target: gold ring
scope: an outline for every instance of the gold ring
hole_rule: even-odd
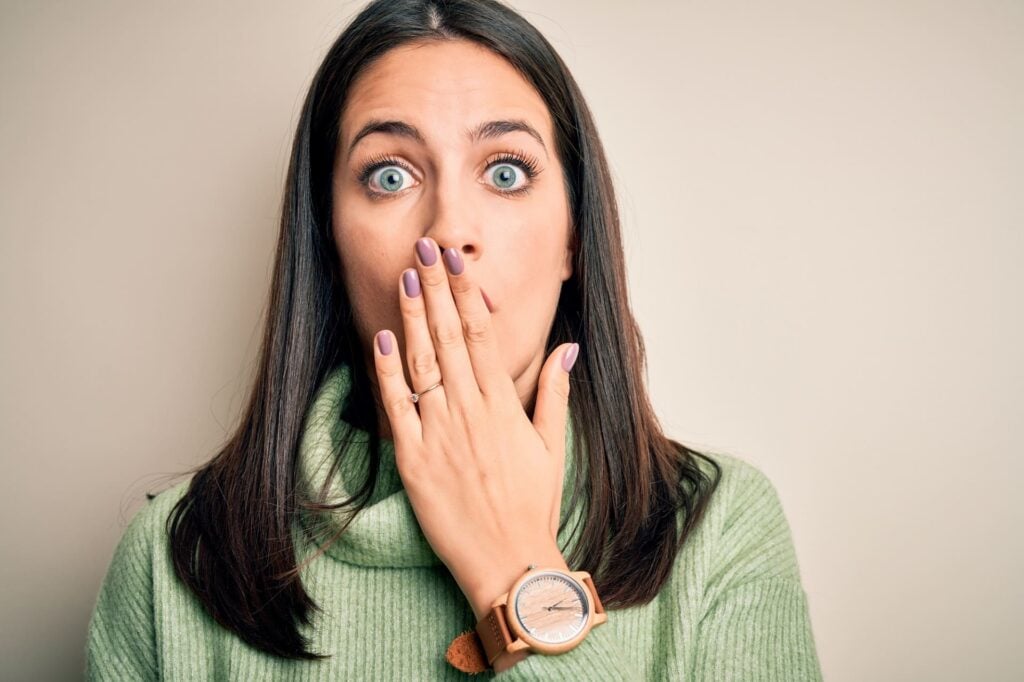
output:
[[[440,381],[431,386],[417,393],[413,393],[409,396],[412,402],[414,403],[418,402],[420,396],[440,386],[441,386],[442,382]]]

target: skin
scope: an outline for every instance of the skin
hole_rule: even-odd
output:
[[[502,357],[525,409],[532,407],[546,339],[554,318],[561,284],[572,276],[571,218],[553,135],[551,119],[543,100],[512,66],[489,51],[463,40],[396,48],[362,74],[352,86],[342,117],[339,153],[335,163],[333,229],[356,322],[370,371],[373,367],[371,340],[379,329],[393,329],[405,347],[395,282],[403,270],[415,266],[413,244],[419,237],[430,237],[443,248],[456,247],[469,264],[495,309],[494,323],[502,348]],[[359,165],[378,155],[390,155],[405,162],[414,172],[391,168],[403,175],[403,186],[394,195],[372,200],[356,177]],[[516,185],[533,184],[526,196],[505,196],[493,176],[497,166],[486,167],[493,157],[520,149],[536,159],[541,172],[531,182],[520,169]],[[462,131],[483,121],[524,118],[542,135],[544,146],[522,131],[472,145]],[[381,132],[368,135],[348,155],[348,146],[357,129],[371,118],[403,120],[420,129],[428,145]],[[379,191],[386,169],[378,169],[370,180]],[[388,420],[382,418],[381,429],[390,436]]]
[[[341,120],[338,156],[335,160],[333,229],[349,297],[379,409],[382,433],[395,441],[396,464],[425,537],[456,579],[480,619],[531,563],[570,571],[555,543],[560,505],[569,383],[562,359],[573,344],[563,344],[545,358],[544,345],[554,319],[561,284],[572,276],[571,221],[550,115],[541,97],[506,60],[473,43],[459,40],[394,48],[372,65],[351,86]],[[536,130],[544,144],[522,130],[471,142],[465,131],[492,120],[524,120]],[[423,142],[383,131],[366,135],[350,150],[355,135],[371,119],[404,121],[420,131]],[[540,172],[532,180],[515,160],[494,161],[501,154],[520,152],[534,159]],[[373,157],[384,155],[403,164],[386,163],[371,172],[367,186],[359,182],[359,169]],[[500,657],[494,665],[499,672],[526,656],[522,653]],[[428,266],[415,255],[418,239],[437,260]],[[425,393],[415,405],[407,396],[443,379],[442,387]],[[403,285],[403,275],[419,280],[420,295],[412,296]],[[377,332],[393,341],[388,355],[376,342]],[[461,262],[462,273],[451,272],[445,256]],[[526,185],[527,194],[508,194]]]

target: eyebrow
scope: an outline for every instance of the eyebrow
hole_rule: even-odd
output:
[[[487,121],[465,131],[468,140],[475,143],[485,139],[493,139],[514,132],[525,132],[535,139],[544,150],[545,156],[548,156],[548,151],[542,137],[534,127],[524,120],[520,119]],[[426,144],[425,138],[417,128],[403,121],[397,120],[391,120],[371,119],[357,132],[348,148],[349,156],[360,140],[373,133],[383,133],[406,138],[417,142],[422,145]]]

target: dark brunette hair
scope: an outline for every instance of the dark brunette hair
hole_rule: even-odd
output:
[[[311,623],[311,610],[319,610],[300,580],[291,530],[302,509],[337,509],[306,498],[296,484],[295,462],[305,415],[319,385],[339,362],[351,363],[354,418],[370,431],[370,473],[364,486],[340,506],[352,504],[358,514],[372,494],[379,465],[380,436],[373,398],[332,233],[332,181],[341,114],[349,88],[359,73],[390,49],[412,42],[464,39],[485,46],[510,62],[543,98],[550,112],[573,222],[574,274],[563,286],[545,354],[564,342],[579,341],[580,351],[572,376],[569,408],[586,461],[578,463],[570,508],[562,511],[564,525],[577,504],[583,504],[581,530],[568,564],[591,573],[606,608],[622,608],[652,601],[670,575],[678,551],[699,522],[722,473],[712,458],[664,436],[647,396],[644,342],[630,309],[618,211],[604,152],[591,114],[573,77],[547,40],[524,18],[497,0],[378,0],[367,5],[335,41],[312,80],[302,109],[291,152],[269,303],[255,381],[237,429],[212,460],[192,470],[193,479],[167,519],[175,570],[217,622],[254,647],[283,658],[318,659],[297,627]],[[698,467],[697,456],[710,462],[716,473],[711,478]]]

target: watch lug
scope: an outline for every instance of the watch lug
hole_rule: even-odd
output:
[[[519,638],[512,642],[506,649],[506,653],[513,653],[530,649],[530,645],[523,640],[524,639]]]

